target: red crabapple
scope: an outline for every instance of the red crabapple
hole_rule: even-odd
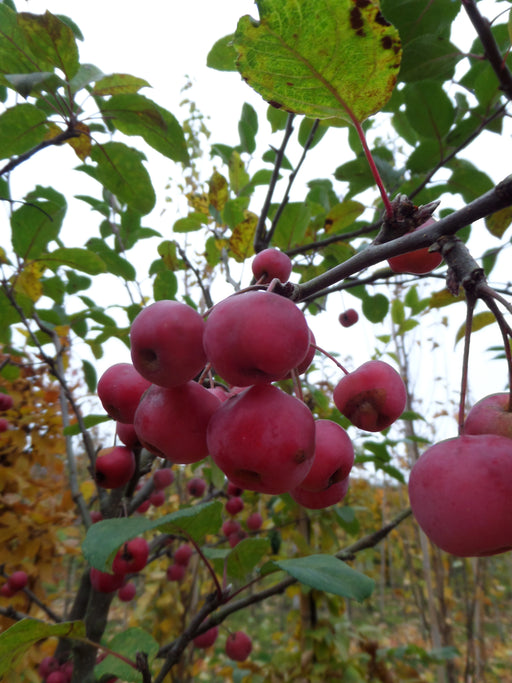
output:
[[[120,441],[126,446],[132,450],[142,447],[139,440],[134,428],[133,424],[127,423],[116,422],[116,434]]]
[[[227,500],[225,504],[225,508],[228,513],[229,514],[234,516],[243,510],[244,506],[244,503],[241,497],[233,496]]]
[[[285,378],[291,370],[297,367],[306,356],[310,345],[309,329],[303,313],[291,300],[271,292],[250,291],[233,295],[222,301],[213,308],[206,322],[204,338],[204,346],[207,357],[218,374],[228,383],[237,386],[244,386],[267,383]]]
[[[131,363],[117,363],[108,368],[99,379],[97,387],[97,394],[107,414],[116,421],[123,423],[133,423],[135,411],[143,394],[150,387],[150,382],[139,374]]]
[[[122,487],[129,482],[135,471],[135,458],[133,452],[125,446],[116,446],[102,449],[98,452],[95,465],[95,479],[98,485],[104,488],[113,489]]]
[[[512,441],[507,437],[491,434],[479,435],[465,435],[441,441],[427,449],[412,467],[409,480],[409,497],[413,514],[422,530],[433,543],[443,550],[456,556],[465,557],[495,555],[512,549]]]
[[[5,411],[11,409],[13,405],[13,399],[11,395],[0,392],[0,411]]]
[[[144,501],[138,506],[137,511],[140,514],[144,514],[148,510],[152,503],[149,499],[148,499]],[[165,501],[165,496],[164,498],[164,503]],[[158,507],[159,505],[155,506]]]
[[[237,486],[231,482],[228,482],[227,489],[227,494],[229,497],[234,496],[241,496],[243,492],[243,490],[241,487]]]
[[[130,602],[135,597],[136,591],[136,585],[132,582],[128,582],[123,586],[119,588],[117,594],[119,598],[122,602]]]
[[[233,519],[227,519],[222,525],[222,531],[228,538],[231,534],[239,532],[241,530],[241,526],[239,522]]]
[[[174,479],[174,475],[173,471],[169,468],[163,468],[156,471],[153,476],[153,482],[155,489],[160,490],[164,489],[173,483]]]
[[[484,397],[474,405],[468,413],[463,426],[463,433],[468,435],[485,434],[491,434],[500,435],[505,437],[512,438],[512,413],[509,409],[510,399],[510,392],[494,394]]]
[[[180,581],[184,578],[185,574],[186,566],[182,564],[175,563],[170,565],[167,569],[166,572],[167,579],[170,581]]]
[[[254,512],[248,517],[246,522],[248,529],[252,531],[258,531],[261,527],[263,522],[263,518],[259,512]]]
[[[206,361],[202,341],[205,324],[201,315],[190,306],[173,300],[160,300],[145,308],[138,314],[131,326],[130,335],[132,362],[140,374],[152,383],[165,387],[175,387],[191,380],[202,370]]]
[[[94,510],[90,512],[91,521],[93,524],[103,520],[103,514],[99,511],[94,511]]]
[[[339,411],[344,415],[357,427],[364,430],[374,432],[383,430],[399,418],[405,408],[407,399],[405,385],[399,374],[387,363],[377,360],[373,360],[365,363],[352,372],[342,377],[333,392],[333,400]]]
[[[315,434],[314,418],[304,403],[273,385],[266,384],[251,387],[222,404],[210,420],[207,436],[210,455],[229,480],[243,488],[269,494],[283,493],[298,485],[308,473],[313,461]]]
[[[354,460],[354,451],[352,443],[346,431],[339,425],[331,420],[322,419],[315,422],[315,452],[312,466],[305,478],[300,484],[300,488],[311,491],[321,491],[349,476]]]
[[[246,660],[252,651],[252,641],[243,631],[237,631],[237,632],[229,634],[226,640],[225,651],[229,658],[235,661],[241,662]]]
[[[206,483],[203,479],[198,477],[195,477],[187,482],[187,488],[188,492],[191,496],[199,498],[203,496],[206,490]]]
[[[26,587],[28,582],[28,576],[26,572],[22,570],[19,570],[12,573],[8,578],[7,582],[14,592],[18,592]]]
[[[148,503],[154,507],[159,507],[165,504],[166,498],[165,492],[162,490],[155,490],[150,493],[148,500]]]
[[[288,255],[276,248],[268,248],[259,252],[254,258],[252,264],[252,271],[255,278],[258,282],[265,284],[276,278],[283,283],[287,282],[292,271],[292,262]]]
[[[45,683],[67,683],[67,674],[60,670],[58,670],[50,673],[46,679]]]
[[[231,548],[234,548],[239,543],[246,538],[247,538],[247,533],[241,529],[228,535],[228,542]]]
[[[122,574],[135,573],[140,571],[146,566],[149,555],[149,545],[145,538],[141,537],[136,537],[123,544],[114,558],[111,571],[115,574]]]
[[[12,588],[7,582],[1,586],[0,591],[0,596],[5,597],[9,598],[15,595],[16,591],[12,589]]]
[[[192,547],[188,544],[181,544],[175,551],[173,555],[173,559],[175,563],[179,565],[188,566],[191,557],[194,551]]]
[[[9,421],[5,418],[0,418],[0,433],[3,432],[7,431],[9,428]]]
[[[38,673],[41,678],[46,679],[51,672],[59,669],[60,665],[58,661],[55,657],[51,656],[47,656],[42,659],[38,667]]]
[[[152,385],[142,398],[135,415],[134,424],[139,439],[147,450],[174,463],[189,464],[206,458],[208,454],[206,435],[207,426],[211,416],[221,404],[218,398],[198,383],[191,381],[177,387],[169,388]]]
[[[214,626],[200,635],[193,639],[194,644],[197,648],[204,649],[209,647],[214,644],[218,636],[218,627]]]
[[[344,327],[349,327],[358,322],[359,316],[356,310],[351,308],[339,314],[339,320],[340,324]]]
[[[310,491],[302,488],[300,485],[289,492],[291,496],[300,506],[310,509],[321,509],[329,507],[342,501],[348,492],[349,484],[349,476],[347,478],[333,484],[326,489],[319,491]]]
[[[90,579],[92,587],[97,591],[103,593],[110,593],[115,592],[125,583],[125,576],[122,574],[112,574],[107,572],[103,572],[95,568],[90,568]]]
[[[424,247],[413,251],[389,258],[388,263],[393,272],[398,273],[423,274],[429,273],[437,267],[442,261],[442,256],[440,252],[436,251],[430,252],[428,247]],[[424,223],[411,232],[419,231],[428,226],[436,223],[436,219],[430,218]]]

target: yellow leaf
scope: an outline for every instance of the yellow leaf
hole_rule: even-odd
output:
[[[237,262],[242,262],[254,253],[253,243],[254,239],[254,235],[258,221],[258,217],[253,213],[249,211],[244,212],[245,217],[243,221],[237,225],[233,231],[232,235],[229,239],[229,246],[230,252]]]
[[[438,308],[442,307],[465,300],[464,294],[460,294],[457,296],[453,296],[449,290],[445,288],[445,289],[435,292],[430,296],[429,305],[430,308]]]
[[[489,310],[484,312],[478,313],[473,316],[471,331],[472,333],[477,331],[495,322],[495,316]],[[465,333],[465,325],[462,325],[459,329],[456,336],[456,344],[464,337]]]
[[[83,161],[90,155],[92,145],[90,132],[90,128],[84,123],[79,122],[74,125],[74,130],[80,134],[77,137],[71,138],[66,141],[74,150],[78,157]]]
[[[87,501],[94,495],[96,491],[96,487],[91,480],[85,480],[80,485],[80,491],[85,500]]]
[[[209,202],[217,211],[221,212],[225,205],[228,199],[228,184],[226,179],[223,175],[216,171],[215,170],[209,182],[209,189],[208,198]]]
[[[39,262],[34,261],[26,263],[23,269],[16,279],[14,286],[16,292],[24,294],[34,302],[38,301],[44,291],[40,280],[47,266]]]
[[[496,212],[485,218],[485,224],[489,232],[495,237],[502,238],[503,234],[512,223],[512,207],[509,206]]]

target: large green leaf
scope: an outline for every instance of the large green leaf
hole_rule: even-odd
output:
[[[49,624],[33,619],[26,618],[18,622],[0,634],[0,677],[13,669],[29,648],[39,641],[51,637],[85,638],[85,625],[80,621]]]
[[[149,633],[140,628],[135,627],[129,628],[115,635],[107,644],[109,649],[133,661],[137,652],[144,652],[148,657],[150,663],[156,655],[159,649],[159,645]],[[142,682],[142,674],[127,663],[121,659],[112,655],[108,655],[99,665],[95,667],[95,675],[99,678],[107,674],[114,676],[127,683],[135,683]]]
[[[168,515],[152,520],[142,516],[119,519],[104,520],[91,526],[88,531],[82,547],[85,558],[94,567],[103,571],[108,571],[111,567],[112,561],[118,548],[125,542],[146,532],[157,530],[163,533],[176,534],[183,534],[200,543],[206,534],[218,532],[222,523],[221,515],[223,507],[221,501],[212,501],[203,504],[181,509]]]
[[[125,258],[116,252],[107,245],[105,241],[99,238],[90,238],[87,243],[88,249],[100,256],[107,267],[108,272],[112,274],[120,277],[128,281],[134,281],[136,277],[136,272],[134,266]]]
[[[207,56],[207,66],[214,69],[224,71],[236,71],[236,52],[233,46],[234,34],[230,34],[216,41]]]
[[[102,105],[102,113],[118,130],[127,135],[140,135],[151,146],[162,154],[173,160],[185,163],[188,162],[188,154],[183,130],[175,117],[168,111],[144,96],[139,94],[128,93],[115,95]]]
[[[11,218],[12,238],[12,245],[16,254],[23,259],[33,259],[38,257],[45,251],[50,241],[57,239],[67,208],[67,204],[64,196],[52,188],[37,186],[34,190],[27,194],[25,198],[26,203],[14,211]]]
[[[46,131],[46,127],[44,124],[47,118],[45,113],[32,104],[26,103],[21,103],[5,110],[0,116],[0,158],[7,159],[13,156],[18,155],[34,147],[44,139]]]
[[[90,173],[122,202],[144,215],[148,213],[153,209],[156,199],[154,189],[149,175],[142,162],[145,158],[143,153],[120,142],[109,142],[100,146],[95,144],[91,151],[91,159],[97,163],[97,167]],[[88,167],[80,167],[80,170],[89,170]]]
[[[422,35],[431,34],[437,37],[449,37],[453,20],[460,10],[460,0],[431,0],[427,3],[423,0],[382,0],[381,5],[384,14],[398,29],[403,45],[405,45],[415,38]]]
[[[268,539],[262,538],[247,538],[240,541],[231,551],[227,557],[226,566],[226,571],[229,578],[233,579],[244,580],[254,570],[256,566],[265,555],[270,552],[270,545]]]
[[[418,37],[404,47],[400,76],[400,80],[407,82],[422,81],[426,79],[447,80],[453,77],[457,63],[464,56],[456,46],[447,39],[440,38],[435,34],[430,35],[422,35]]]
[[[455,109],[450,99],[446,94],[440,82],[423,80],[418,83],[411,83],[405,90],[405,96],[406,114],[411,125],[419,135],[430,140],[435,140],[438,144],[448,133],[455,119]]]
[[[361,121],[381,109],[391,95],[399,72],[401,50],[398,32],[382,15],[377,2],[370,0],[304,0],[300,3],[295,0],[257,0],[260,17],[259,22],[246,15],[240,19],[233,43],[238,53],[238,67],[244,79],[269,102],[286,110],[316,118],[337,118]]]
[[[275,561],[276,565],[302,583],[320,591],[331,593],[347,598],[354,599],[360,602],[370,596],[374,588],[374,581],[365,575],[353,569],[341,560],[331,555],[317,554],[300,558]]]
[[[5,74],[12,74],[31,73],[38,70],[42,71],[51,70],[51,66],[47,64],[48,69],[43,65],[37,63],[35,56],[32,54],[25,33],[18,24],[18,14],[10,8],[4,3],[0,3],[0,82],[5,82],[4,77]]]
[[[96,275],[106,272],[107,269],[105,263],[99,255],[89,250],[76,247],[72,248],[67,248],[64,247],[53,250],[51,253],[44,255],[43,260],[47,266],[53,270],[63,266],[84,272],[91,275]]]
[[[61,70],[69,81],[77,72],[79,65],[78,50],[74,34],[71,28],[57,17],[48,11],[43,15],[38,15],[27,13],[19,13],[18,18],[18,23],[25,35],[29,46],[38,63],[40,70],[42,65],[50,64],[53,68]]]

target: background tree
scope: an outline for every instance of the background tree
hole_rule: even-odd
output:
[[[485,17],[472,1],[392,2],[309,0],[301,4],[271,0],[258,2],[259,21],[242,16],[236,30],[215,43],[207,59],[211,68],[238,72],[268,103],[266,123],[251,104],[242,106],[236,146],[210,140],[204,118],[191,101],[184,122],[142,93],[148,82],[124,73],[106,74],[79,59],[80,28],[68,17],[18,12],[11,0],[0,3],[0,191],[10,235],[0,250],[1,382],[2,400],[0,533],[6,549],[1,600],[0,672],[11,681],[176,680],[369,680],[474,680],[507,675],[505,598],[510,591],[507,553],[484,559],[481,552],[448,554],[431,545],[409,515],[406,482],[409,471],[429,445],[464,430],[470,333],[488,326],[503,369],[495,390],[504,392],[511,369],[508,287],[491,281],[506,263],[512,200],[512,179],[493,182],[493,159],[470,161],[471,143],[486,133],[501,136],[505,148],[511,94],[509,6]],[[258,320],[261,288],[300,318],[310,365],[296,372],[300,358],[256,392],[250,389],[225,405],[246,406],[246,395],[262,394],[305,411],[303,422],[326,419],[348,431],[355,451],[355,467],[342,502],[320,508],[305,491],[237,490],[211,457],[164,456],[133,415],[115,425],[94,366],[112,348],[124,350],[126,363],[139,342],[134,319],[158,302],[192,319],[222,320],[220,300],[249,304],[257,331],[270,325],[267,314]],[[330,303],[341,292],[351,299],[342,323],[354,340],[359,317],[375,327],[371,360],[401,373],[399,411],[382,422],[390,397],[369,416],[366,403],[341,409],[340,378],[353,382],[361,368],[337,348],[320,349],[308,333],[328,313],[334,330],[341,312]],[[427,329],[444,306],[452,319],[464,306],[466,322],[455,336],[464,342],[460,397],[443,409],[449,419],[438,430],[437,410],[421,402],[414,379],[426,354],[439,343],[438,330],[416,353],[418,331]],[[96,182],[97,194],[75,187],[72,194],[91,210],[87,229],[67,244],[64,231],[69,196],[42,177],[24,197],[13,196],[10,180],[44,150],[70,146],[84,180]],[[175,218],[171,235],[162,235],[146,222],[158,200],[144,152],[150,149],[181,166],[184,173],[166,191],[187,201],[187,211]],[[211,332],[202,360],[187,391],[211,405],[219,441],[232,428],[234,412],[222,423],[213,390],[235,393]],[[466,55],[451,41],[463,11],[475,29],[475,43]],[[307,173],[310,151],[323,148],[325,178],[309,178],[299,192],[297,179]],[[268,276],[267,248],[279,249],[277,279]],[[180,427],[197,411],[180,393]],[[121,281],[125,298],[107,302],[105,292]],[[510,519],[502,517],[506,540],[490,554],[510,548]],[[280,343],[260,345],[274,353],[293,324],[281,324]],[[141,270],[133,265],[147,240],[149,255]],[[330,483],[321,496],[349,482],[346,476]],[[264,125],[272,131],[260,153]],[[125,477],[108,487],[104,481],[115,474]],[[159,392],[152,386],[139,405]],[[205,176],[207,155],[215,168]],[[157,327],[155,315],[142,328]],[[136,432],[121,430],[135,420]],[[374,386],[363,389],[373,401]],[[509,419],[509,402],[500,411]]]

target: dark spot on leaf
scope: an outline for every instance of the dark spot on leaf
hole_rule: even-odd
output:
[[[287,82],[287,85],[291,87],[293,87],[294,84],[291,82]]]
[[[381,44],[384,49],[389,49],[392,47],[393,43],[392,39],[388,36],[384,36],[381,40]]]
[[[375,22],[381,25],[386,27],[392,25],[385,18],[380,11],[378,11],[375,17]]]
[[[354,7],[350,13],[350,24],[353,30],[359,35],[360,35],[359,31],[364,27],[364,21],[360,10],[358,7]]]
[[[361,8],[361,9],[366,7],[371,4],[371,1],[369,0],[355,0],[355,3],[357,7]]]
[[[333,220],[331,219],[326,219],[324,223],[324,227],[327,229],[331,227],[333,224]]]
[[[277,109],[283,108],[281,107],[283,106],[281,103],[274,101],[268,101],[268,104],[272,106]]]

